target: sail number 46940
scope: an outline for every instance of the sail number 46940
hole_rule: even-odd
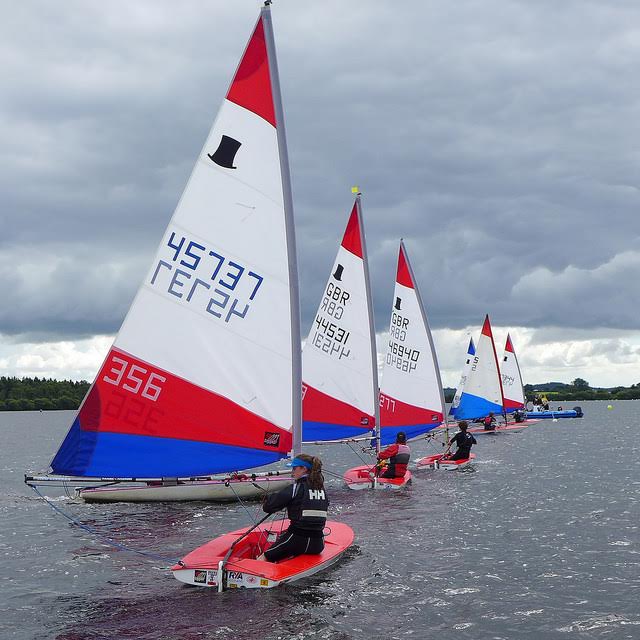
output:
[[[122,388],[134,394],[138,394],[143,397],[155,402],[158,398],[162,389],[161,384],[166,381],[166,378],[154,372],[150,372],[145,368],[116,356],[112,356],[111,362],[114,366],[109,370],[108,375],[103,376],[103,381]],[[112,373],[113,377],[109,377]]]

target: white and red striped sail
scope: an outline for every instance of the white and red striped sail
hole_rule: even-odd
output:
[[[262,12],[223,103],[145,279],[81,409],[52,464],[54,472],[68,475],[130,477],[189,476],[255,467],[284,457],[292,446],[292,425],[300,402],[299,319],[290,189],[283,124],[275,115],[280,112],[276,65],[272,41],[265,39],[266,19]]]
[[[371,307],[367,292],[367,273],[365,262],[365,247],[363,226],[357,199],[350,214],[346,229],[303,351],[303,441],[328,441],[367,435],[375,426],[375,400],[377,392],[374,374],[377,364],[373,357],[372,345],[375,338],[370,321]]]
[[[501,374],[504,397],[504,409],[506,413],[510,413],[525,407],[525,395],[520,370],[514,348],[509,334],[508,333],[501,368]]]
[[[380,393],[380,405],[381,443],[385,445],[394,442],[398,432],[403,431],[410,440],[438,426],[443,422],[445,406],[437,360],[429,326],[404,245],[401,240],[400,244],[387,350],[385,356]]]
[[[457,420],[464,419],[472,419],[487,416],[489,412],[502,413],[503,409],[503,396],[502,385],[493,336],[488,315],[486,315],[480,337],[476,346],[476,351],[473,357],[459,405],[454,409],[454,415]]]

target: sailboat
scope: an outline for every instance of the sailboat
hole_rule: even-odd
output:
[[[486,430],[482,427],[469,428],[469,433],[480,434],[522,430],[526,424],[506,425],[505,400],[501,373],[499,365],[489,316],[486,315],[476,349],[475,355],[473,356],[459,404],[454,411],[455,420],[472,420],[484,418],[491,412],[497,415],[502,413],[505,418],[505,425],[497,425],[493,430]]]
[[[390,323],[390,333],[383,369],[382,383],[379,396],[380,420],[376,424],[376,441],[385,446],[395,442],[398,432],[404,432],[408,440],[418,438],[442,424],[445,418],[445,405],[437,358],[427,318],[422,301],[403,241],[400,243]],[[348,470],[344,477],[350,488],[399,488],[411,482],[411,472],[407,470],[403,478],[385,478],[378,475],[367,465]]]
[[[300,450],[300,343],[298,291],[289,171],[273,45],[266,36],[268,10],[263,10],[227,94],[147,274],[109,352],[51,464],[53,475],[26,477],[30,483],[61,480],[68,483],[94,481],[101,486],[82,489],[78,495],[90,501],[225,500],[258,496],[291,483],[290,472],[253,473],[253,469],[276,462]]]
[[[472,337],[470,337],[465,364],[461,376],[460,381],[457,388],[448,414],[455,417],[455,411],[460,403],[460,399],[462,395],[469,371],[471,367],[473,357],[475,354],[475,345]]]
[[[273,332],[283,333],[280,341],[271,343],[270,359],[275,358],[280,366],[272,371],[265,370],[260,361],[250,359],[228,363],[231,367],[241,369],[244,375],[256,376],[254,393],[246,398],[250,404],[261,404],[270,400],[289,401],[286,407],[280,407],[282,421],[264,435],[265,444],[270,447],[280,446],[285,439],[292,444],[294,454],[300,452],[302,395],[297,272],[296,267],[292,209],[283,115],[281,104],[269,3],[266,2],[222,110],[231,109],[236,118],[257,134],[255,142],[268,147],[275,155],[262,160],[275,161],[279,150],[277,171],[263,163],[254,166],[260,179],[272,172],[272,177],[279,177],[278,187],[270,190],[266,199],[261,192],[248,193],[244,184],[236,184],[241,194],[236,195],[249,210],[244,216],[244,221],[264,235],[251,249],[272,260],[282,261],[271,270],[261,265],[252,266],[264,281],[277,282],[262,299],[264,315],[252,335],[252,342],[259,343]],[[194,550],[171,568],[175,578],[188,584],[215,588],[219,591],[229,588],[269,588],[313,574],[337,561],[354,540],[353,532],[345,523],[327,522],[329,532],[325,537],[325,549],[318,555],[303,555],[273,563],[258,559],[275,538],[268,526],[261,522],[252,527],[238,530],[219,537]],[[256,206],[261,205],[274,214],[268,222],[273,226],[271,232],[256,223],[263,211]],[[252,103],[242,103],[239,114],[231,97],[237,95],[236,82],[244,83],[241,95]],[[282,238],[278,248],[263,244],[274,233]],[[216,132],[217,136],[236,134],[225,127]],[[271,387],[275,384],[281,397],[271,398]],[[292,437],[284,438],[287,425],[293,425]],[[264,359],[267,354],[260,351],[259,355]]]
[[[303,389],[303,442],[336,442],[371,436],[376,420],[377,364],[372,346],[375,340],[371,318],[371,306],[365,257],[366,251],[360,200],[361,196],[357,194],[340,246],[302,353]]]
[[[504,353],[501,365],[501,375],[504,398],[504,411],[506,415],[517,411],[523,411],[525,407],[525,397],[521,374],[514,348],[509,333],[507,336]]]
[[[490,412],[501,414],[503,409],[503,390],[495,347],[488,314],[484,321],[481,333],[473,356],[459,404],[453,411],[453,415],[456,420],[470,420],[485,417]]]

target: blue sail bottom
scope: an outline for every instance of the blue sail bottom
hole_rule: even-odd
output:
[[[503,410],[502,405],[490,401],[484,398],[463,392],[459,405],[454,414],[455,420],[468,419],[466,420],[486,417],[491,411],[495,414],[501,414]]]
[[[385,447],[396,442],[396,437],[399,432],[404,432],[408,441],[409,440],[421,436],[439,426],[442,423],[426,423],[428,424],[406,425],[402,426],[386,427],[381,427],[381,446]]]
[[[81,430],[77,418],[68,434],[69,446],[60,449],[51,465],[54,473],[64,475],[95,477],[132,478],[190,477],[250,469],[272,463],[284,458],[282,453],[240,447],[187,440]]]
[[[365,437],[371,433],[370,427],[363,427],[305,420],[302,427],[302,442],[326,441],[347,439],[352,438]]]

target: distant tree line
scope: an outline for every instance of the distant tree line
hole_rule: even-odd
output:
[[[533,400],[534,395],[545,395],[549,401],[607,400],[617,400],[640,399],[640,383],[633,384],[629,387],[620,386],[608,388],[591,387],[587,381],[581,378],[577,378],[570,384],[555,382],[533,385],[524,385],[525,394],[528,400]]]
[[[89,387],[89,383],[85,381],[57,380],[42,378],[22,378],[1,376],[0,381],[0,411],[50,410],[71,409],[77,409],[84,397]]]
[[[532,385],[528,384],[524,385],[525,393],[527,400],[533,400],[535,396],[544,395],[549,401],[558,402],[567,402],[583,400],[623,400],[640,399],[640,382],[629,387],[620,386],[608,388],[591,387],[587,381],[581,378],[577,378],[570,383],[552,382]],[[451,403],[455,394],[455,389],[445,387],[444,392],[446,402]]]
[[[0,381],[0,411],[48,410],[77,409],[89,389],[89,383],[85,381],[58,380],[43,378],[22,378],[1,376]],[[549,401],[612,400],[640,399],[640,382],[629,387],[592,388],[586,380],[577,377],[571,384],[556,382],[524,386],[527,399],[532,400],[535,395],[545,395]],[[445,401],[451,404],[456,389],[444,388]]]

